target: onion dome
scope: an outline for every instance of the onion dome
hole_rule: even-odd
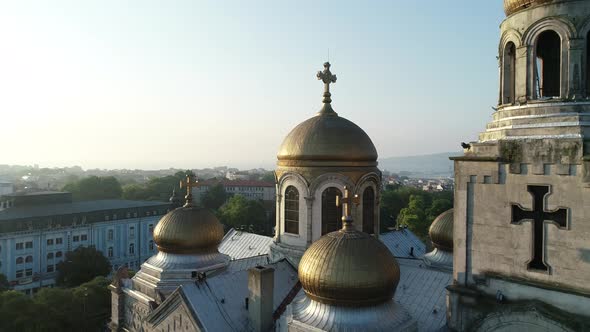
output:
[[[533,6],[551,3],[552,2],[556,2],[559,0],[504,0],[504,10],[507,16],[508,16],[517,12]],[[561,0],[562,3],[565,0]]]
[[[329,71],[330,65],[327,61],[322,72],[318,72],[317,77],[325,83],[323,106],[317,115],[297,125],[285,138],[279,150],[277,157],[280,164],[290,164],[304,161],[361,162],[369,162],[375,165],[378,156],[375,146],[365,131],[352,122],[339,116],[331,107],[331,95],[329,91],[329,85],[336,82],[336,76]]]
[[[345,215],[342,219],[344,225],[342,229],[325,235],[315,242],[306,250],[299,264],[298,272],[300,281],[305,292],[309,298],[321,303],[334,305],[355,306],[373,305],[391,300],[394,294],[400,279],[400,272],[398,263],[384,244],[375,238],[367,234],[356,230],[349,215],[348,193],[345,189],[345,197],[343,198]]]
[[[429,235],[434,246],[439,249],[445,251],[452,252],[453,250],[453,209],[449,209],[438,216],[433,222],[430,227],[429,231]]]
[[[169,253],[185,254],[213,252],[217,251],[217,246],[221,243],[224,233],[223,226],[214,214],[207,209],[193,206],[192,199],[191,188],[194,187],[196,182],[190,183],[190,177],[187,177],[187,182],[180,184],[187,187],[186,204],[167,213],[159,222],[154,230],[153,237],[159,251]]]

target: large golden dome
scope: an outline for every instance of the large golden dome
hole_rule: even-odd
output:
[[[378,157],[375,146],[367,134],[362,129],[352,122],[339,116],[331,107],[331,94],[329,90],[329,85],[336,82],[336,76],[329,71],[330,65],[327,61],[324,65],[324,70],[317,73],[317,78],[324,82],[323,106],[317,115],[297,125],[286,137],[280,147],[277,157],[280,164],[289,164],[294,161],[331,162],[368,162],[375,165]]]
[[[452,252],[453,250],[453,228],[454,218],[453,209],[449,209],[438,216],[433,222],[430,227],[429,231],[429,235],[434,246],[441,250]]]
[[[524,9],[534,6],[547,3],[561,1],[563,2],[565,0],[504,0],[504,9],[507,16],[517,12]]]
[[[375,162],[378,156],[375,146],[365,131],[352,122],[344,118],[340,117],[334,112],[320,112],[319,114],[303,122],[294,128],[286,137],[281,146],[277,157],[279,161],[294,160],[325,161],[364,161]]]
[[[171,210],[162,218],[154,229],[153,237],[158,249],[163,252],[183,254],[198,253],[217,251],[217,247],[221,241],[224,234],[222,225],[214,214],[208,210],[190,205]]]
[[[299,264],[298,272],[300,281],[306,294],[312,299],[322,303],[354,306],[371,305],[387,301],[392,298],[400,279],[400,273],[398,263],[384,244],[368,234],[355,230],[353,225],[346,225],[343,229],[325,235],[311,245],[304,254]]]

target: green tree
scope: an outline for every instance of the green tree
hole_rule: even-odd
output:
[[[11,289],[10,283],[8,281],[6,275],[2,274],[0,274],[0,292],[3,292],[8,290]]]
[[[428,237],[428,229],[430,224],[425,212],[426,208],[425,199],[420,195],[411,195],[409,203],[407,208],[403,208],[400,212],[398,216],[397,221],[399,225],[407,226],[411,231],[425,241]]]
[[[217,211],[227,200],[227,194],[222,183],[218,183],[210,188],[201,198],[201,202],[204,207]]]
[[[450,200],[443,198],[435,198],[437,199],[433,199],[431,206],[429,207],[427,211],[427,215],[429,220],[432,221],[439,215],[444,212],[452,208],[453,206],[452,202]]]
[[[109,274],[111,270],[110,264],[107,258],[93,247],[78,247],[76,250],[66,253],[65,260],[57,264],[57,268],[58,274],[56,279],[56,283],[61,286],[74,287],[91,280],[97,276],[105,276]]]
[[[274,171],[270,171],[268,172],[267,172],[262,176],[261,181],[272,182],[270,183],[275,183],[276,179],[275,180],[275,175]]]
[[[122,190],[123,192],[122,196],[124,199],[137,200],[145,200],[168,201],[173,190],[176,190],[177,195],[184,197],[183,191],[180,188],[180,181],[185,181],[188,173],[194,178],[194,172],[189,170],[185,171],[180,171],[172,175],[161,177],[150,178],[146,184],[129,184],[124,186]]]
[[[240,195],[235,195],[230,198],[227,203],[222,206],[219,210],[219,217],[222,223],[230,227],[237,229],[245,228],[245,230],[255,233],[264,234],[268,234],[269,224],[268,219],[263,205],[259,201],[253,200],[249,200]]]
[[[37,318],[37,309],[30,297],[20,292],[12,290],[0,293],[0,331],[39,331],[37,328],[39,324]]]
[[[69,183],[64,186],[62,190],[71,192],[74,199],[77,200],[86,200],[109,199],[121,198],[122,194],[122,189],[120,184],[114,176],[105,177],[89,176],[91,177],[84,178],[78,181]]]

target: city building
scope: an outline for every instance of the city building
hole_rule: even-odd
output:
[[[267,201],[273,201],[274,203],[276,193],[275,184],[270,182],[249,180],[230,180],[222,179],[224,180],[209,179],[211,180],[199,181],[196,187],[193,188],[192,193],[197,204],[201,203],[202,196],[208,192],[212,186],[221,184],[224,188],[228,196],[239,195],[249,199]]]
[[[448,297],[449,329],[463,331],[590,331],[590,223],[588,219],[590,212],[590,144],[590,2],[577,0],[503,0],[507,18],[501,23],[499,48],[500,84],[498,108],[477,141],[464,145],[464,155],[455,158],[454,244],[453,281]]]
[[[146,201],[104,200],[73,202],[71,194],[64,192],[37,192],[35,193],[18,193],[2,196],[5,202],[10,202],[10,206],[0,212],[0,273],[5,274],[14,289],[29,293],[34,292],[40,287],[53,285],[55,281],[57,264],[64,260],[66,253],[80,246],[94,246],[108,258],[114,270],[121,266],[127,266],[136,270],[144,260],[150,257],[157,251],[152,238],[153,230],[162,215],[166,213],[170,207],[169,203]]]

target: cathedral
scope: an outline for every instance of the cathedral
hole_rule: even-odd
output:
[[[318,113],[293,128],[279,148],[276,171],[276,223],[274,236],[264,243],[265,251],[234,257],[234,252],[245,252],[257,245],[233,231],[224,236],[223,227],[214,214],[192,202],[193,178],[182,182],[187,191],[184,205],[164,215],[153,231],[158,253],[146,261],[132,278],[121,267],[111,283],[112,311],[110,331],[516,331],[590,331],[590,223],[584,219],[590,216],[590,149],[585,146],[590,107],[590,2],[583,0],[503,0],[507,17],[502,24],[499,48],[500,82],[498,108],[477,141],[463,144],[464,154],[453,158],[455,165],[455,207],[434,219],[429,233],[433,249],[426,254],[413,242],[411,232],[400,230],[393,235],[379,234],[379,206],[382,181],[377,151],[368,134],[333,109],[330,88],[337,81],[328,62],[316,76],[324,85],[322,105]]]

